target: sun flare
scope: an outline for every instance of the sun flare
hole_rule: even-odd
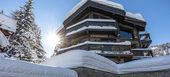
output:
[[[49,45],[56,45],[61,43],[61,39],[60,36],[54,33],[50,33],[47,38],[47,43],[48,41]]]

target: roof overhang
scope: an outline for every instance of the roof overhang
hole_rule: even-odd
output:
[[[66,17],[66,18],[63,24],[66,26],[67,25],[71,25],[71,23],[73,23],[76,18],[78,18],[87,13],[90,11],[98,11],[99,12],[100,11],[102,13],[106,13],[106,12],[111,14],[109,15],[116,15],[125,16],[125,12],[124,9],[119,9],[115,7],[113,7],[96,2],[98,1],[89,0],[87,1],[77,8],[75,10],[73,7],[74,11],[69,12],[72,13],[67,16]]]

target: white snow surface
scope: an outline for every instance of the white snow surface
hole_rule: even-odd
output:
[[[91,0],[91,1],[104,5],[111,7],[118,8],[116,9],[124,10],[124,9],[123,5],[117,3],[107,0]],[[65,21],[67,19],[81,7],[89,0],[81,0],[76,6],[75,5],[71,11],[70,9],[70,11],[66,17],[65,16]]]
[[[1,24],[0,28],[13,32],[17,31],[16,30],[16,27],[17,25],[15,20],[3,14],[0,14],[0,24]]]
[[[126,12],[126,16],[132,18],[139,19],[137,20],[145,21],[144,16],[143,18],[142,14],[138,13],[134,14],[136,13]]]
[[[103,22],[116,22],[116,21],[112,19],[113,20],[109,19],[85,19],[77,23],[66,28],[67,29],[69,29],[81,24],[88,21],[92,21]]]
[[[0,46],[5,47],[10,45],[9,41],[8,40],[4,34],[0,31]]]
[[[166,56],[150,58],[140,59],[142,60],[137,60],[121,64],[117,64],[114,62],[108,59],[98,55],[92,52],[90,52],[83,50],[72,50],[67,52],[66,52],[62,54],[58,55],[43,63],[45,65],[55,67],[72,68],[82,67],[86,67],[89,68],[103,71],[113,73],[119,74],[123,74],[135,72],[141,72],[156,71],[170,69],[170,56]]]
[[[75,30],[66,34],[66,36],[69,36],[77,33],[82,31],[90,29],[101,30],[114,30],[112,31],[117,30],[117,28],[113,26],[85,26],[77,30]]]
[[[57,50],[60,51],[67,50],[73,48],[84,45],[88,44],[92,44],[103,45],[131,45],[131,42],[130,41],[120,42],[114,43],[116,42],[97,42],[87,41],[82,43],[81,43],[74,45],[73,45],[69,47],[64,48]]]
[[[52,67],[49,67],[40,65],[32,64],[24,62],[14,60],[10,60],[2,58],[0,58],[0,77],[78,77],[76,72],[72,70],[63,68],[55,67],[56,68]]]

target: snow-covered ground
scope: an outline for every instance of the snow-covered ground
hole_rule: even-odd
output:
[[[0,77],[78,77],[76,72],[72,70],[63,68],[55,67],[56,68],[52,67],[49,67],[40,65],[32,64],[24,62],[13,60],[11,60],[0,58]]]
[[[160,57],[149,58],[133,61],[121,64],[117,64],[110,60],[94,53],[83,50],[73,50],[69,51],[60,55],[56,56],[45,62],[42,64],[45,65],[55,67],[71,68],[84,67],[90,68],[103,71],[109,72],[111,73],[122,74],[135,72],[139,72],[156,71],[161,70],[170,69],[170,56],[166,56]]]

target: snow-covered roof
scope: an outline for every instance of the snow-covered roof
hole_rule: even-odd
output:
[[[101,30],[114,30],[112,31],[117,30],[117,28],[113,26],[85,26],[77,30],[75,30],[66,34],[66,36],[72,35],[82,31],[90,29]]]
[[[16,27],[17,25],[15,20],[3,14],[0,14],[0,26],[1,24],[0,28],[10,31],[15,32],[16,31]]]
[[[11,60],[0,58],[0,77],[78,77],[77,73],[74,71],[69,69],[57,67],[53,68],[55,67],[49,67],[40,65],[32,64],[24,62],[13,60]]]
[[[0,46],[5,47],[11,44],[9,42],[8,40],[2,32],[0,30]]]
[[[117,42],[95,42],[87,41],[82,43],[81,43],[74,45],[73,45],[69,47],[64,48],[57,50],[60,51],[66,50],[77,47],[84,45],[89,44],[104,45],[131,45],[131,42],[130,41],[120,42],[115,43]]]
[[[170,69],[170,56],[166,56],[150,58],[147,58],[133,61],[121,64],[117,64],[114,62],[106,58],[101,56],[94,53],[83,50],[72,50],[67,52],[56,56],[50,59],[43,63],[44,65],[56,67],[73,68],[81,67],[85,67],[94,69],[108,72],[113,73],[119,74],[123,74],[135,72],[141,72],[156,71]]]
[[[91,21],[104,22],[117,22],[115,20],[111,19],[85,19],[77,23],[66,28],[67,29],[69,29],[81,24],[87,22],[87,21]]]
[[[116,3],[112,1],[106,0],[90,0],[92,1],[103,5],[115,8],[119,9],[124,10],[124,9],[123,5]],[[81,7],[89,0],[81,0],[76,6],[75,5],[71,11],[70,9],[70,11],[66,17],[65,16],[65,21],[67,19]]]
[[[137,13],[126,12],[126,16],[132,18],[137,19],[143,21],[145,21],[144,17],[141,15],[143,14]]]

